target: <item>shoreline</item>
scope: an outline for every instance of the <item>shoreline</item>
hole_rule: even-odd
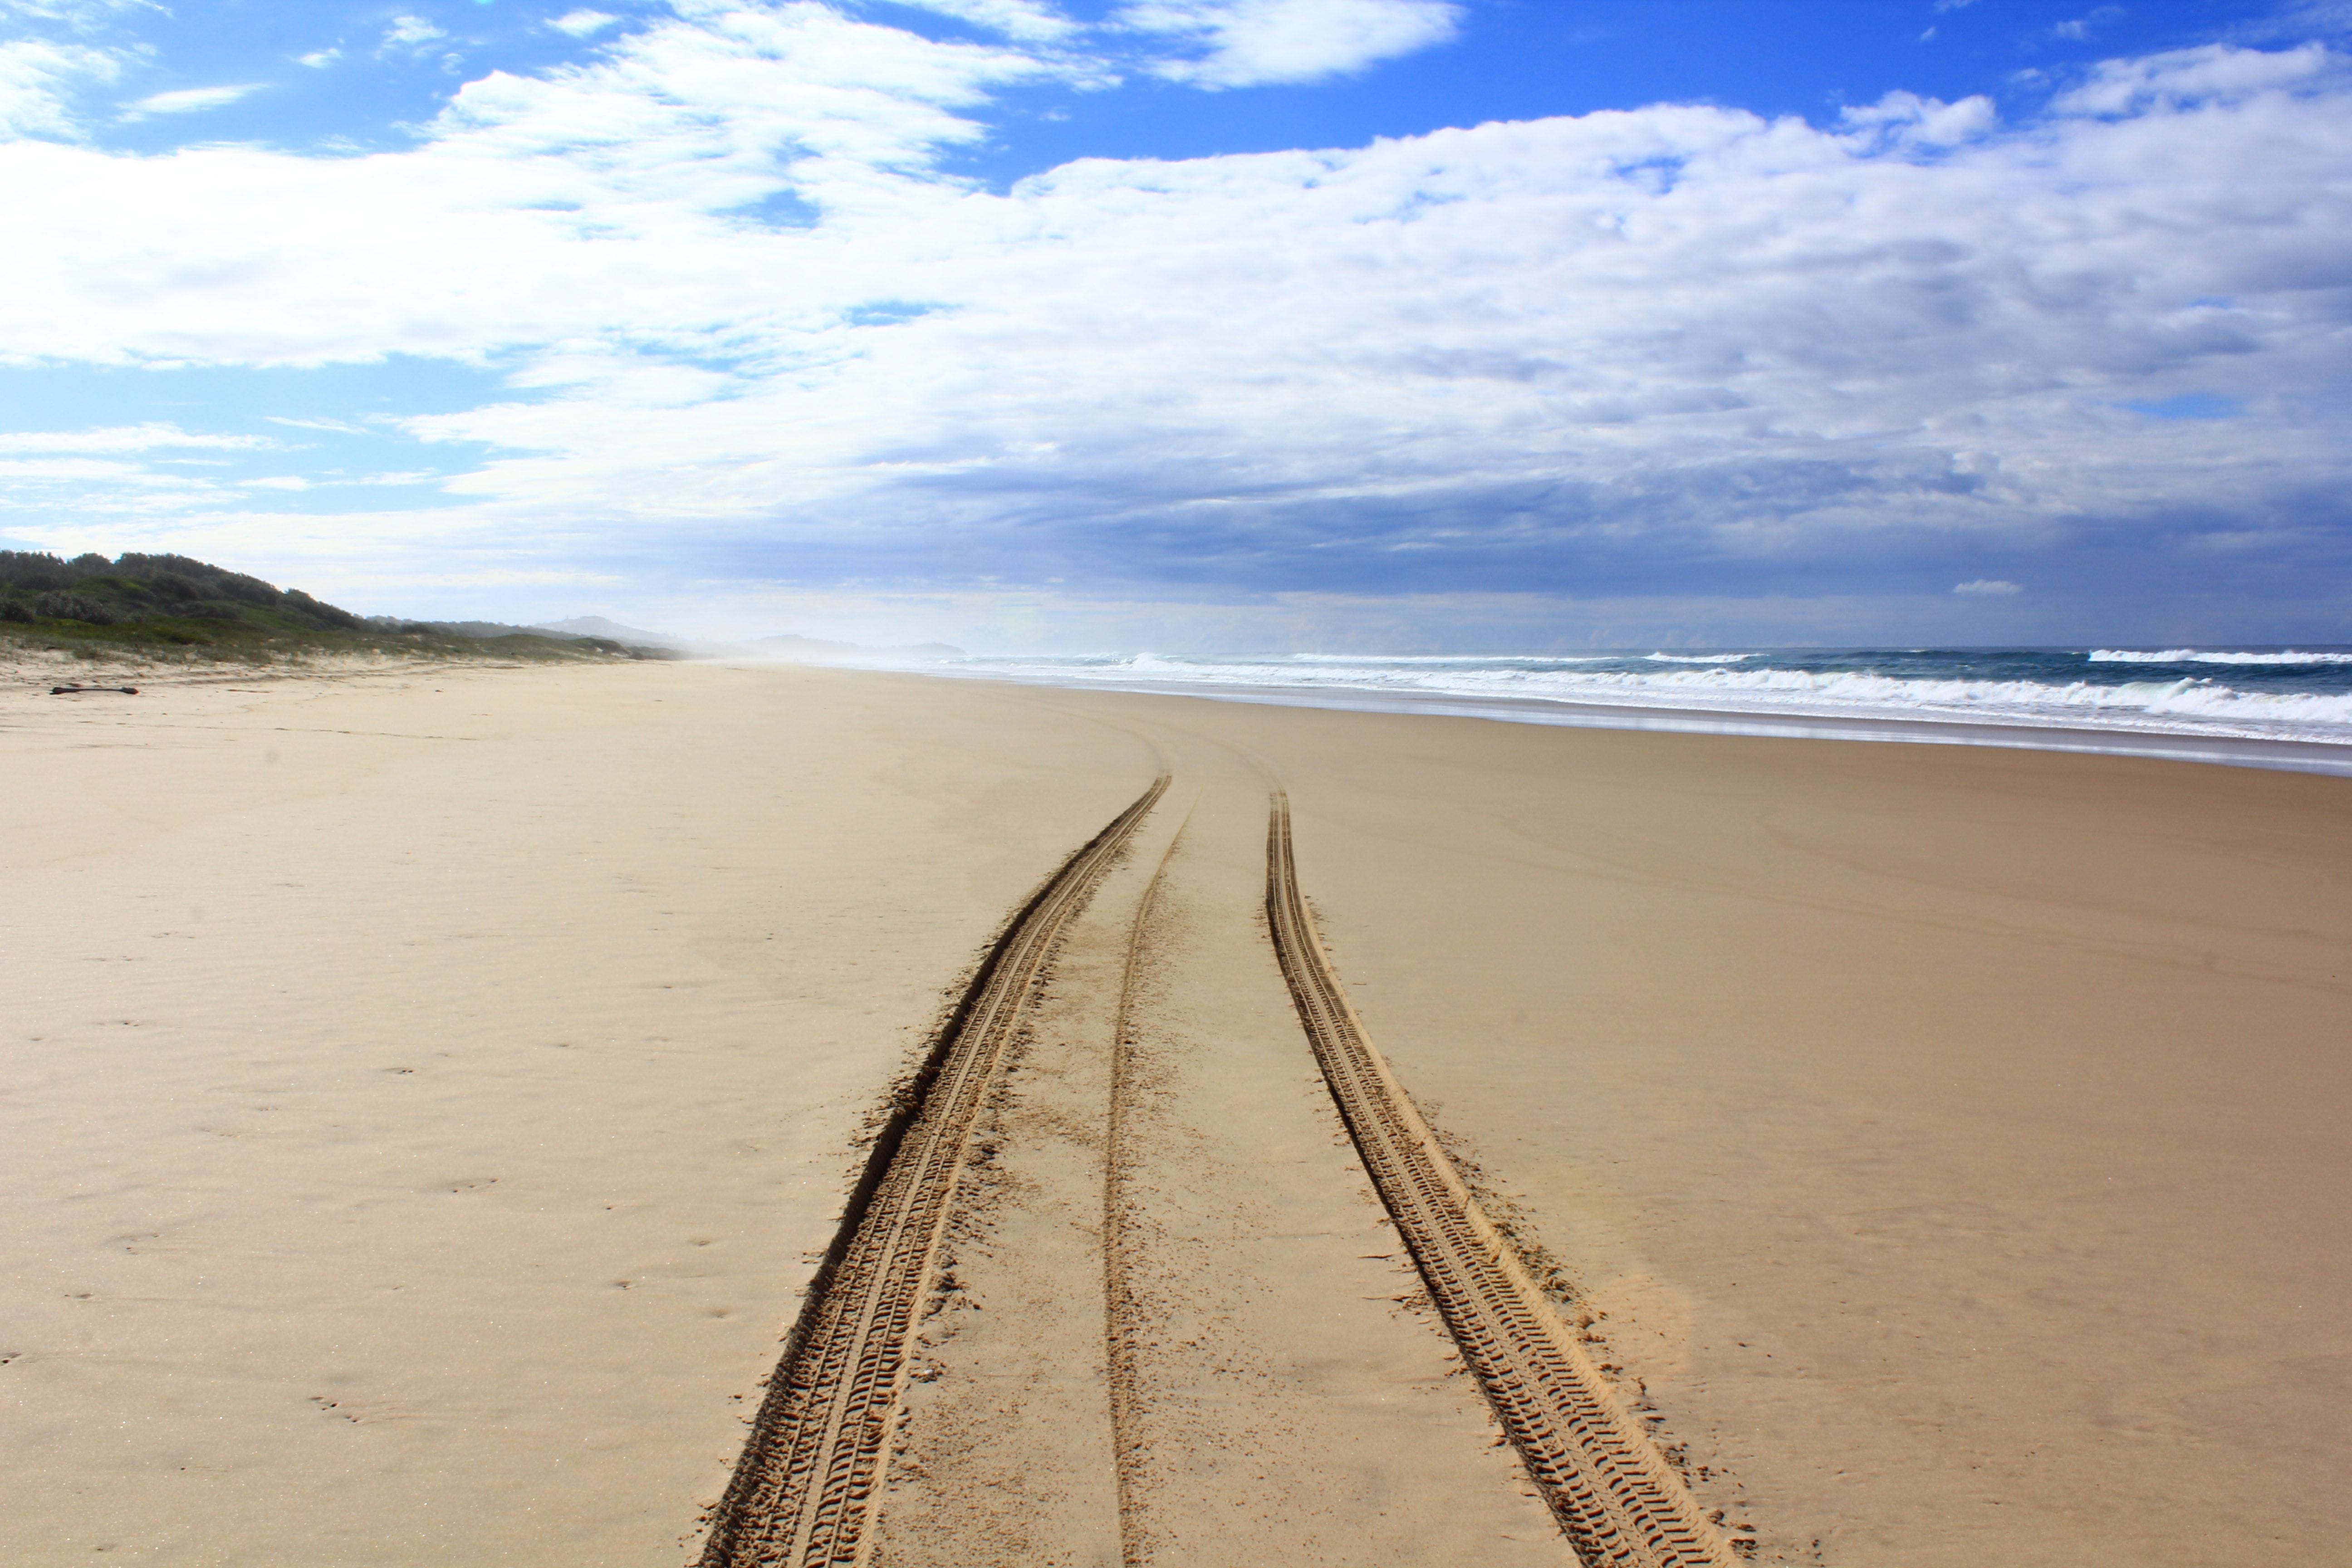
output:
[[[2084,725],[2020,717],[1997,720],[1813,713],[1540,699],[1357,691],[1323,687],[1255,687],[1242,689],[1205,682],[1132,680],[1077,682],[977,670],[892,668],[892,672],[1064,689],[1202,698],[1213,700],[1371,713],[1438,715],[1540,725],[1677,733],[1979,746],[2080,754],[2131,756],[2352,777],[2352,738],[2338,742]]]
[[[2286,738],[2233,731],[2218,723],[2204,731],[2087,724],[2021,713],[1984,718],[1877,713],[1799,712],[1749,708],[1353,689],[1323,686],[1246,686],[1183,680],[1067,680],[1009,671],[890,664],[748,658],[731,653],[672,661],[738,669],[826,669],[985,682],[1060,690],[1188,697],[1223,702],[1354,712],[1483,719],[1520,724],[1652,732],[1967,746],[2195,763],[2352,777],[2352,739]],[[325,653],[254,660],[175,656],[98,657],[21,647],[0,651],[0,679],[47,681],[53,678],[181,684],[427,671],[449,668],[525,668],[545,661],[505,655],[489,644],[455,654]]]

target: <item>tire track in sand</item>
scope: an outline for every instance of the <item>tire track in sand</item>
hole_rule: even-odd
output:
[[[1137,1484],[1140,1456],[1134,1415],[1140,1399],[1135,1348],[1142,1320],[1131,1257],[1127,1178],[1135,1162],[1129,1125],[1136,1090],[1131,1062],[1134,995],[1146,936],[1168,868],[1190,824],[1190,816],[1171,840],[1137,904],[1129,934],[1112,1031],[1104,1155],[1102,1231],[1106,1368],[1123,1568],[1139,1568],[1148,1559],[1148,1543]]]
[[[1317,1059],[1360,1157],[1454,1340],[1544,1498],[1582,1560],[1597,1568],[1728,1568],[1736,1560],[1678,1479],[1618,1406],[1590,1361],[1475,1201],[1368,1037],[1332,971],[1297,883],[1287,795],[1276,789],[1270,808],[1266,911],[1276,955]]]
[[[868,1160],[831,1249],[814,1279],[730,1486],[711,1521],[701,1568],[808,1568],[863,1561],[869,1541],[918,1314],[928,1293],[974,1120],[1064,925],[1082,906],[1171,782],[1164,771],[1138,800],[1071,858],[1019,912],[990,952]]]

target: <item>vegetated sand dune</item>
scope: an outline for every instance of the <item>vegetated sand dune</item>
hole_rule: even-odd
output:
[[[0,697],[16,827],[1,864],[10,1011],[0,1162],[18,1206],[0,1278],[12,1508],[0,1516],[0,1559],[347,1563],[724,1561],[762,1448],[751,1421],[881,1118],[1013,915],[1164,772],[1170,783],[1055,916],[963,1117],[920,1304],[908,1307],[878,1427],[833,1425],[873,1461],[864,1544],[879,1563],[1559,1563],[1576,1557],[1453,1338],[1319,1074],[1266,923],[1268,795],[1287,790],[1297,872],[1360,1028],[1504,1230],[1654,1469],[1758,1561],[1837,1563],[2312,1563],[2340,1553],[2352,1353],[2352,1069],[2343,1043],[2352,917],[2352,785],[2334,779],[2047,753],[1555,730],[1430,717],[1328,713],[837,671],[641,667],[177,682],[121,695]]]

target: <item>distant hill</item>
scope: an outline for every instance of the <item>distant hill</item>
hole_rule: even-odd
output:
[[[370,616],[367,624],[382,628],[394,630],[419,626],[451,635],[480,640],[491,640],[518,636],[540,637],[557,636],[538,628],[523,626],[477,620],[455,621],[413,621],[404,617]],[[585,640],[579,637],[562,637],[558,640]]]
[[[254,658],[341,650],[478,658],[486,648],[480,637],[432,624],[361,617],[296,589],[282,589],[251,575],[177,554],[86,554],[68,560],[44,552],[0,552],[0,635],[16,643],[96,654],[104,649],[204,658]],[[523,628],[500,628],[495,651],[504,657],[576,658],[643,656],[615,639],[555,638]]]
[[[640,647],[667,648],[681,654],[709,656],[733,651],[731,645],[709,643],[624,625],[602,616],[576,616],[563,621],[538,624],[530,629],[546,634],[604,638]]]
[[[966,650],[940,642],[887,647],[877,647],[785,634],[758,638],[751,646],[757,651],[774,657],[814,662],[885,658],[947,658],[963,657]]]
[[[685,640],[667,634],[628,626],[602,616],[574,616],[563,621],[534,624],[532,629],[541,632],[574,636],[593,636],[629,639],[649,646],[683,646]]]
[[[697,640],[626,626],[602,616],[588,616],[537,625],[533,629],[548,635],[596,637],[637,646],[666,648],[695,657],[722,658],[748,653],[805,662],[852,662],[863,659],[900,658],[939,658],[962,657],[964,650],[944,643],[882,647],[784,634],[758,638],[747,645]]]
[[[575,644],[604,652],[620,651],[638,658],[674,658],[681,656],[678,650],[666,644],[649,644],[639,639],[652,634],[633,633],[630,638],[600,636],[583,632],[558,632],[547,628],[478,620],[416,622],[384,616],[369,617],[369,625],[389,629],[411,631],[423,630],[486,642],[519,639],[525,643],[554,642],[561,644]]]

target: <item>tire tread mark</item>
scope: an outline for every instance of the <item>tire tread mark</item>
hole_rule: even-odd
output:
[[[1152,1553],[1139,1484],[1144,1452],[1136,1427],[1141,1395],[1136,1350],[1146,1322],[1135,1276],[1128,1184],[1135,1161],[1130,1120],[1137,1091],[1133,1065],[1136,990],[1150,927],[1167,873],[1192,820],[1189,816],[1171,838],[1138,901],[1129,930],[1111,1037],[1105,1135],[1102,1235],[1106,1367],[1122,1568],[1142,1568]]]
[[[1728,1568],[1737,1562],[1683,1484],[1608,1393],[1596,1370],[1478,1205],[1364,1032],[1329,964],[1296,880],[1287,795],[1276,789],[1270,813],[1266,912],[1276,955],[1322,1073],[1360,1155],[1453,1336],[1537,1486],[1582,1561],[1597,1568]]]
[[[892,1418],[904,1391],[916,1319],[928,1295],[972,1125],[1066,923],[1085,902],[1171,781],[1163,771],[1143,795],[1077,851],[1020,909],[991,948],[871,1152],[826,1257],[813,1279],[729,1488],[711,1519],[700,1568],[814,1568],[862,1563],[872,1551],[872,1519],[886,1471]]]

